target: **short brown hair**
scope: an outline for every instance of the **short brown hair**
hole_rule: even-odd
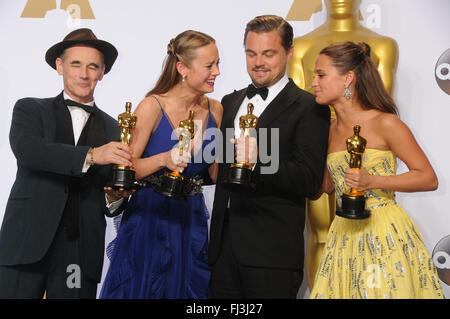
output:
[[[282,45],[287,52],[293,44],[293,29],[291,25],[285,20],[281,17],[274,15],[263,15],[256,17],[249,22],[246,27],[244,37],[244,47],[245,45],[248,32],[263,33],[270,32],[276,30],[281,38]]]

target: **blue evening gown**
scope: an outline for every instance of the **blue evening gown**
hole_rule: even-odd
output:
[[[154,185],[142,189],[133,194],[122,216],[117,236],[113,242],[111,263],[102,288],[100,298],[171,298],[194,299],[209,297],[209,286],[210,270],[207,262],[208,234],[207,224],[209,216],[202,193],[181,200],[171,199],[154,192]],[[160,119],[149,140],[142,157],[149,157],[170,150],[178,141],[171,139],[173,126],[162,108]],[[194,163],[194,156],[182,175],[189,177],[206,178],[209,165],[202,157],[201,163]],[[204,139],[201,151],[206,150],[214,155],[215,137],[213,134],[210,140]],[[209,110],[202,129],[218,128]],[[158,176],[169,169],[165,168],[152,175]]]

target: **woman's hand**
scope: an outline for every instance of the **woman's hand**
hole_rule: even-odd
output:
[[[165,166],[171,170],[175,171],[179,171],[181,173],[183,172],[184,168],[186,168],[191,159],[191,155],[190,152],[182,152],[177,148],[173,148],[172,150],[165,152],[163,158],[164,162],[164,166]]]
[[[371,187],[371,183],[374,176],[369,174],[367,170],[365,168],[361,167],[362,168],[358,169],[347,168],[345,172],[345,182],[347,186],[357,190],[362,191],[373,188]]]

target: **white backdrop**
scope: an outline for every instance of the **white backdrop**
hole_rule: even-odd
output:
[[[15,159],[10,149],[8,137],[13,105],[17,99],[28,96],[39,97],[56,96],[62,89],[62,79],[45,63],[44,56],[47,49],[76,27],[91,27],[97,36],[112,43],[118,48],[119,54],[117,61],[110,73],[98,85],[95,96],[97,105],[114,117],[123,112],[125,101],[131,101],[134,109],[159,76],[169,40],[188,28],[208,33],[217,40],[221,61],[221,74],[216,82],[215,91],[210,96],[220,100],[225,94],[248,85],[249,79],[246,72],[243,45],[243,34],[246,23],[257,15],[270,13],[286,17],[294,0],[229,0],[225,1],[190,0],[155,1],[135,0],[128,1],[110,0],[42,0],[41,3],[57,4],[57,9],[48,11],[40,17],[21,17],[26,4],[40,0],[0,0],[0,104],[1,108],[0,125],[0,166],[3,172],[0,188],[0,221],[2,220],[9,192],[15,177],[16,169]],[[447,128],[450,115],[450,96],[438,87],[435,78],[435,69],[438,59],[450,46],[448,30],[449,26],[450,0],[362,0],[361,12],[364,19],[361,23],[379,33],[395,39],[399,47],[399,62],[395,80],[394,98],[398,104],[402,120],[407,123],[428,156],[439,177],[440,185],[437,191],[428,193],[398,194],[397,199],[413,217],[422,232],[428,249],[432,251],[438,241],[450,234],[450,217],[446,203],[450,202],[448,179],[450,175],[448,141],[446,134],[441,133]],[[309,21],[291,21],[296,37],[308,33],[323,23],[326,17],[324,4],[323,11],[314,13]],[[79,3],[83,9],[89,3],[95,19],[71,20],[67,12],[58,8],[60,3]],[[214,188],[209,188],[205,193],[208,207],[211,207]],[[108,220],[107,242],[114,236],[111,220]],[[306,297],[308,293],[305,279],[299,297]],[[446,296],[450,299],[450,287],[442,283]],[[305,5],[312,0],[295,0]],[[109,264],[106,259],[105,270]]]

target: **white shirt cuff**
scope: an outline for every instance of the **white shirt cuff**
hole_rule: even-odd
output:
[[[90,167],[92,165],[88,163],[84,163],[82,170],[82,173],[86,173]]]

